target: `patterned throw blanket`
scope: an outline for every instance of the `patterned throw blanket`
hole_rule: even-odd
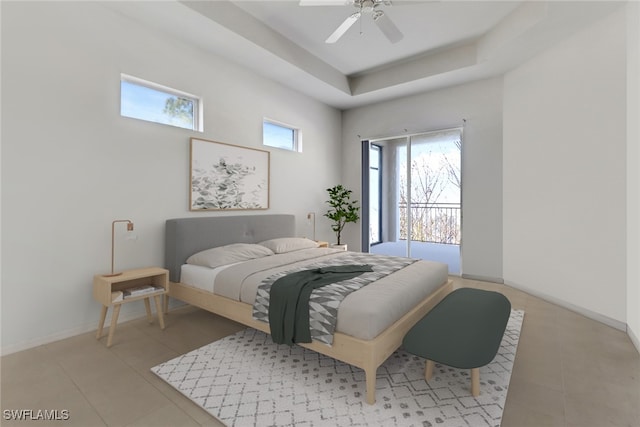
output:
[[[309,313],[311,338],[329,345],[333,344],[333,337],[337,320],[338,307],[347,295],[367,285],[417,261],[413,259],[398,257],[392,257],[374,254],[350,252],[340,257],[307,265],[275,274],[267,278],[259,285],[253,309],[253,318],[269,324],[269,303],[271,286],[279,278],[291,273],[309,269],[339,265],[366,264],[373,266],[373,271],[364,273],[354,278],[327,285],[314,290],[311,295],[309,303]]]

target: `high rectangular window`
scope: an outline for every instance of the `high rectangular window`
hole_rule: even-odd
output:
[[[151,82],[123,74],[121,74],[121,115],[127,117],[184,128],[202,132],[202,99],[196,96]]]
[[[302,151],[301,140],[301,133],[299,129],[285,124],[268,119],[263,119],[263,145],[267,145],[267,146],[300,152]]]

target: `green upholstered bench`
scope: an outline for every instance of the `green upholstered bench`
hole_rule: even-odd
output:
[[[435,362],[461,369],[471,369],[471,391],[473,396],[478,396],[480,392],[479,368],[491,362],[499,349],[511,311],[511,305],[508,299],[500,293],[469,288],[460,288],[450,293],[419,321],[406,335],[403,340],[404,349],[408,352],[426,359],[425,378],[428,382],[432,375]]]

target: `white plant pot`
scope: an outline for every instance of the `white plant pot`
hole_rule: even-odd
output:
[[[331,244],[331,248],[338,249],[342,250],[347,251],[347,244],[339,244],[341,245],[335,244]]]

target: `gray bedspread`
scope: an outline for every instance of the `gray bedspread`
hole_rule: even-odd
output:
[[[272,283],[268,292],[269,297],[268,306],[268,317],[271,336],[274,343],[286,344],[291,345],[295,343],[312,343],[312,319],[318,318],[316,311],[311,309],[310,304],[312,293],[316,289],[352,279],[364,273],[373,271],[371,265],[356,265],[348,264],[313,268],[285,274]],[[337,316],[336,309],[333,318]],[[254,317],[256,315],[254,303]]]
[[[420,260],[411,260],[409,264],[386,275],[382,275],[357,291],[349,294],[342,300],[337,308],[335,331],[364,340],[373,339],[445,283],[448,278],[448,269],[446,264]],[[249,261],[228,267],[216,276],[214,286],[214,293],[238,301],[253,305],[256,300],[259,287],[265,280],[288,271],[301,270],[319,263],[335,264],[338,259],[349,256],[356,252],[348,252],[327,248],[317,248],[292,252]],[[356,253],[365,256],[374,255]]]
[[[253,318],[269,323],[270,290],[275,281],[291,273],[297,272],[305,269],[325,267],[336,265],[373,265],[373,271],[363,273],[353,278],[324,286],[313,291],[309,302],[310,334],[312,339],[331,345],[336,326],[339,306],[344,299],[350,294],[417,261],[416,259],[397,257],[392,257],[374,254],[353,252],[343,252],[342,256],[316,262],[306,266],[295,268],[277,273],[265,279],[258,287],[256,299],[253,306]]]

